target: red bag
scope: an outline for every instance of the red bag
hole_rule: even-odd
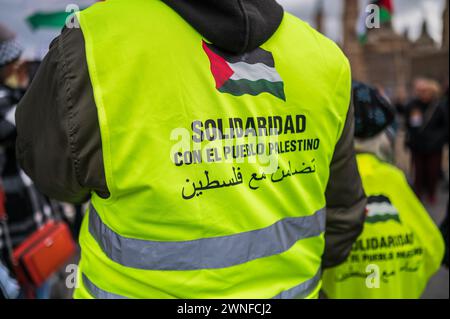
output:
[[[65,264],[75,253],[76,246],[69,229],[65,223],[61,222],[49,221],[42,227],[35,232],[30,236],[13,251],[13,258],[15,271],[19,282],[25,285],[31,283],[37,288],[43,283],[55,272]]]

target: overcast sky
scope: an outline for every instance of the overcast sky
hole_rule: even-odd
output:
[[[16,32],[18,39],[25,47],[24,58],[30,59],[43,57],[47,51],[51,40],[59,34],[60,30],[44,30],[32,31],[25,21],[26,17],[38,11],[46,12],[65,10],[66,6],[73,3],[82,8],[91,5],[95,0],[0,0],[0,22],[5,24]],[[442,34],[442,13],[445,6],[445,0],[394,0],[395,13],[393,21],[394,28],[398,33],[407,34],[412,41],[416,40],[421,34],[423,22],[427,23],[427,30],[431,37],[438,43]],[[286,9],[314,26],[315,21],[314,13],[323,9],[325,20],[323,33],[337,42],[342,42],[343,22],[342,12],[344,0],[278,0]],[[369,0],[358,0],[364,3]]]

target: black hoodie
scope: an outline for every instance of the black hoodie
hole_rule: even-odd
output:
[[[109,193],[105,180],[99,124],[86,60],[84,40],[81,29],[63,29],[62,34],[52,42],[49,52],[45,58],[30,88],[18,107],[16,118],[18,132],[17,153],[20,163],[42,192],[58,200],[75,203],[79,203],[89,199],[90,191],[95,191],[99,196],[108,197]],[[223,50],[232,53],[241,53],[252,50],[265,42],[275,33],[283,18],[283,9],[273,0],[162,0],[167,4],[208,40]],[[362,226],[365,199],[353,155],[353,113],[351,110],[342,137],[337,145],[330,171],[330,181],[326,193],[328,210],[327,217],[326,248],[324,266],[330,266],[342,262],[350,251],[352,243],[360,233]]]

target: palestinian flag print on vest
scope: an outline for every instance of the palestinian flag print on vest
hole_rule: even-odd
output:
[[[371,224],[391,220],[401,223],[399,216],[398,210],[392,205],[391,201],[386,197],[381,195],[379,196],[370,196],[368,199],[368,203],[366,207],[367,211],[366,223],[370,223]]]
[[[216,83],[216,87],[219,92],[226,93],[236,96],[241,96],[245,94],[256,96],[263,93],[269,93],[282,100],[285,101],[284,85],[283,81],[275,68],[275,64],[273,56],[271,52],[259,48],[241,55],[233,55],[228,53],[224,53],[214,46],[203,41],[203,48],[210,61],[212,73]]]

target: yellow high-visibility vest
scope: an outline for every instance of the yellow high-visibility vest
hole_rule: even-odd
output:
[[[336,45],[293,16],[286,14],[277,32],[259,48],[244,55],[231,55],[219,50],[205,39],[173,10],[158,0],[111,0],[95,4],[78,15],[85,40],[88,66],[99,118],[106,178],[111,196],[106,200],[92,193],[92,204],[82,226],[80,241],[82,250],[79,268],[79,286],[74,295],[78,298],[314,298],[320,289],[321,259],[324,250],[325,192],[329,176],[329,166],[347,115],[350,98],[350,68],[347,60]]]
[[[346,262],[334,268],[324,271],[323,280],[323,288],[327,296],[331,298],[357,298],[366,299],[373,298],[380,299],[391,298],[395,299],[414,298],[419,298],[423,292],[430,278],[440,267],[444,252],[444,243],[440,232],[409,186],[404,175],[400,170],[370,154],[360,154],[356,157],[364,189],[368,197],[367,216],[363,232],[353,246],[352,251]]]

